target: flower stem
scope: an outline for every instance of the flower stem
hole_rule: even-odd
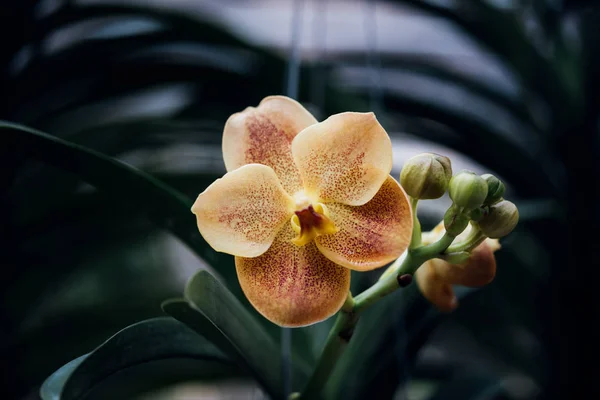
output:
[[[398,263],[397,269],[389,273],[368,289],[354,298],[349,294],[344,305],[338,314],[336,321],[329,334],[319,361],[309,381],[301,395],[301,399],[308,399],[321,398],[320,394],[336,364],[346,348],[353,334],[356,325],[362,312],[385,296],[406,285],[403,280],[404,275],[411,275],[426,261],[442,254],[454,240],[453,236],[445,234],[440,240],[427,246],[423,246],[408,250],[405,257],[399,258],[392,266]]]
[[[417,213],[418,199],[409,196],[413,219],[413,228],[412,232],[411,241],[409,245],[409,249],[415,248],[421,245],[421,235],[422,235],[420,222],[418,218]]]
[[[358,314],[354,312],[352,308],[343,307],[338,314],[335,322],[329,334],[320,358],[312,376],[301,395],[301,399],[311,399],[318,398],[321,391],[334,368],[339,358],[343,353],[349,342],[353,334],[354,328],[358,320]],[[349,295],[344,306],[346,306],[351,295]]]
[[[448,247],[445,253],[452,253],[466,251],[471,251],[480,244],[487,238],[481,231],[479,227],[476,223],[471,222],[472,228],[467,237],[463,240]]]
[[[395,272],[380,280],[372,286],[357,296],[355,299],[354,311],[358,313],[363,311],[375,303],[382,298],[396,290],[401,286],[399,279],[403,275],[408,274],[412,275],[414,272],[421,264],[415,264],[418,262],[410,250]]]

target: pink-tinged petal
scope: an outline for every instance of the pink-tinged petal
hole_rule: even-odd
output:
[[[491,282],[495,276],[496,270],[496,263],[494,253],[500,246],[497,239],[487,239],[473,250],[471,256],[464,264],[452,264],[440,259],[433,259],[426,262],[417,270],[415,275],[419,287],[424,296],[439,309],[444,312],[452,311],[458,303],[451,285],[459,285],[471,287],[478,287],[483,286]],[[443,230],[438,230],[438,234],[443,234]]]
[[[285,192],[275,173],[270,167],[259,164],[249,164],[228,173],[222,178],[217,180],[199,195],[192,208],[192,212],[196,215],[198,227],[203,237],[215,250],[238,256],[249,257],[256,257],[267,251],[281,227],[289,221],[295,206],[294,200]]]
[[[293,156],[301,175],[305,190],[308,194],[326,203],[337,202],[354,206],[363,205],[373,198],[390,173],[392,165],[392,146],[388,135],[372,113],[358,113],[348,112],[331,116],[327,120],[309,127],[298,134],[292,143]]]
[[[496,239],[487,239],[473,250],[470,257],[465,263],[459,264],[449,264],[448,262],[438,259],[432,260],[438,276],[447,283],[471,287],[480,287],[489,283],[494,279],[496,271],[496,262],[494,253],[500,246]]]
[[[280,326],[296,327],[310,325],[326,319],[336,313],[342,306],[347,296],[350,285],[350,270],[335,264],[323,256],[312,241],[303,247],[291,243],[296,234],[292,229],[290,224],[286,223],[268,251],[259,257],[253,258],[236,257],[236,269],[241,288],[252,305],[267,319]]]
[[[436,269],[436,274],[443,280],[449,283],[471,287],[480,287],[489,283],[494,279],[496,271],[496,264],[494,252],[501,248],[497,239],[490,239],[488,238],[472,251],[470,257],[465,263],[459,264],[451,264],[440,259],[435,259],[431,261]],[[442,222],[431,231],[423,234],[423,244],[430,244],[440,239],[445,234],[444,223]],[[466,239],[471,232],[473,226],[469,225],[454,241],[456,243]]]
[[[258,107],[250,107],[243,111],[232,115],[226,122],[223,135],[223,155],[225,164],[228,171],[236,169],[245,164],[258,163],[272,167],[288,193],[293,194],[302,188],[300,176],[294,164],[291,152],[291,143],[298,133],[307,127],[317,123],[316,119],[299,103],[289,98],[282,96],[270,96],[262,100]]]
[[[419,267],[415,274],[416,281],[419,288],[424,297],[441,311],[444,312],[449,312],[454,310],[458,304],[458,300],[450,283],[447,282],[440,278],[433,263],[434,260],[429,260],[420,267]]]
[[[382,266],[398,258],[408,247],[412,233],[413,221],[410,204],[404,191],[394,178],[389,175],[378,192],[369,202],[361,206],[350,206],[338,203],[331,203],[327,205],[329,216],[339,230],[337,233],[319,236],[315,239],[317,246],[325,256],[336,263],[348,268],[360,271],[371,270]]]

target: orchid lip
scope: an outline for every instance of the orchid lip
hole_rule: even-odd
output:
[[[293,229],[299,235],[291,241],[298,246],[303,246],[311,242],[316,237],[320,235],[331,234],[338,232],[339,230],[331,219],[329,218],[326,206],[318,202],[316,206],[309,204],[305,207],[295,212],[290,221]]]
[[[327,221],[326,222],[327,217],[315,211],[314,207],[310,204],[308,207],[295,213],[299,220],[301,229],[304,227],[305,229],[313,227],[317,229],[321,229]]]

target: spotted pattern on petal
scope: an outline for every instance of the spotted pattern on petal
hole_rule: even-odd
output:
[[[281,326],[295,327],[309,325],[323,320],[338,312],[346,299],[350,283],[350,270],[335,264],[322,255],[313,242],[303,246],[297,246],[290,241],[297,235],[292,229],[290,224],[285,224],[269,250],[261,256],[253,258],[236,257],[236,268],[241,287],[250,302],[264,317]]]
[[[369,270],[380,267],[398,258],[409,245],[413,222],[410,205],[407,197],[400,185],[390,175],[375,196],[367,203],[361,206],[352,206],[336,203],[332,203],[328,205],[330,217],[334,223],[340,230],[334,234],[316,237],[316,244],[326,257],[343,266],[360,271]]]

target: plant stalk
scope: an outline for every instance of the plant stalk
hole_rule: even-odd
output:
[[[413,228],[411,237],[411,241],[409,245],[409,249],[415,248],[421,245],[422,232],[420,222],[417,215],[418,199],[409,196],[409,201],[411,206],[413,221]]]
[[[483,234],[476,223],[472,223],[472,228],[470,232],[465,239],[457,243],[453,244],[447,248],[446,253],[451,253],[465,251],[471,251],[484,241],[488,237]]]
[[[305,399],[317,399],[321,397],[321,392],[336,364],[346,348],[353,334],[356,325],[362,312],[385,296],[406,285],[402,278],[406,275],[411,275],[426,261],[439,255],[445,251],[452,242],[453,236],[445,234],[440,240],[430,245],[408,250],[406,257],[397,259],[401,261],[396,271],[388,274],[385,278],[381,279],[371,287],[352,299],[350,294],[338,315],[336,321],[329,334],[320,359],[313,373],[300,398]]]

